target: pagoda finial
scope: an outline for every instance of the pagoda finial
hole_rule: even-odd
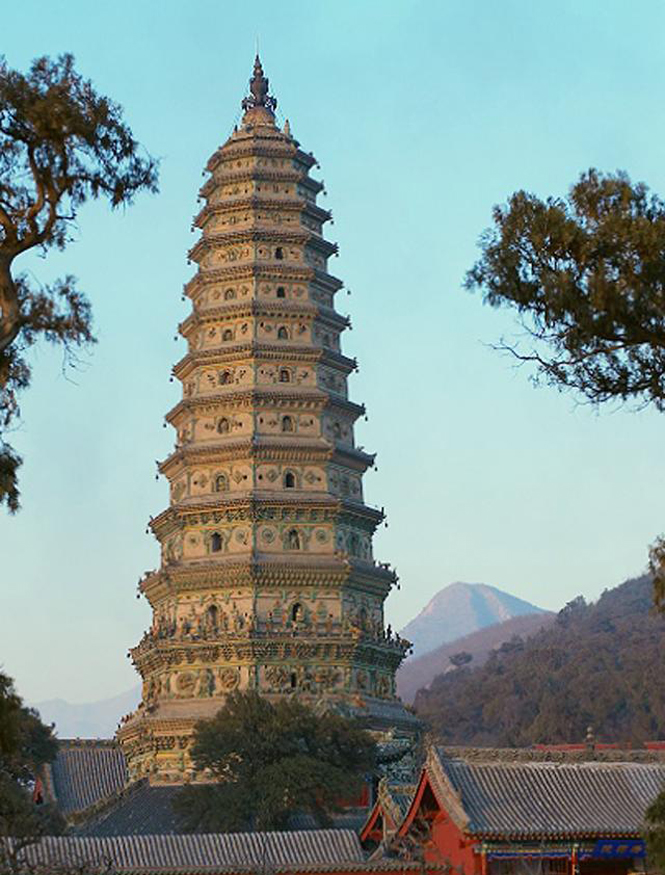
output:
[[[265,77],[259,55],[257,53],[254,64],[253,75],[249,82],[250,90],[250,95],[244,98],[241,105],[245,111],[261,107],[265,109],[273,116],[277,105],[276,99],[272,96],[268,94],[269,86],[269,80]]]

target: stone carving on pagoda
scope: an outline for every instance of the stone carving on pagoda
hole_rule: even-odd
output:
[[[241,124],[207,162],[208,177],[199,194],[203,205],[195,221],[202,234],[188,256],[199,268],[184,290],[193,307],[179,328],[188,350],[172,371],[182,386],[182,398],[165,418],[175,431],[175,448],[159,468],[170,484],[170,506],[149,523],[161,546],[161,567],[143,578],[139,587],[154,612],[151,628],[129,653],[144,682],[139,709],[124,719],[117,736],[127,756],[131,779],[147,777],[153,782],[181,782],[192,778],[187,750],[196,720],[213,715],[233,690],[254,690],[269,697],[292,696],[362,718],[370,728],[408,730],[414,722],[395,694],[395,672],[410,644],[384,629],[383,602],[397,580],[394,571],[373,559],[372,537],[384,514],[364,503],[362,477],[375,458],[354,444],[354,425],[365,409],[348,398],[347,381],[357,364],[342,352],[341,335],[350,322],[336,311],[334,300],[343,283],[328,272],[328,261],[338,249],[322,235],[331,214],[316,203],[324,185],[309,174],[317,163],[275,119],[275,103],[257,56]]]

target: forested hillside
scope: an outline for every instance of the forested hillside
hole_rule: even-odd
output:
[[[398,670],[396,678],[398,695],[405,703],[412,704],[419,689],[429,686],[433,679],[439,674],[455,670],[451,659],[460,654],[466,654],[470,665],[475,668],[483,664],[492,651],[516,636],[526,639],[553,622],[557,616],[549,612],[541,612],[515,616],[502,622],[487,626],[447,643],[421,656],[410,656]]]
[[[588,605],[580,598],[565,607],[552,625],[525,642],[517,638],[495,650],[481,668],[462,667],[434,678],[429,690],[420,690],[415,701],[416,711],[446,743],[479,745],[524,746],[540,742],[556,743],[582,741],[588,725],[592,725],[598,741],[632,741],[636,743],[665,737],[665,685],[662,680],[665,663],[665,618],[653,613],[651,580],[647,576],[626,582],[602,595],[598,602]]]

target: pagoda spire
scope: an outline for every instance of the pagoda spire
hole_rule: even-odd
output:
[[[242,109],[246,112],[261,108],[265,110],[273,117],[277,105],[277,101],[275,97],[269,94],[269,79],[265,77],[260,58],[257,52],[254,63],[253,74],[249,81],[250,95],[245,97],[241,102]]]

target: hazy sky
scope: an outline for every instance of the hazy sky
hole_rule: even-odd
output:
[[[63,377],[60,352],[37,351],[33,385],[23,398],[23,423],[12,439],[23,454],[23,510],[15,517],[0,516],[0,662],[29,701],[60,697],[79,702],[114,695],[137,682],[125,651],[138,640],[150,617],[146,603],[135,599],[136,580],[159,561],[156,542],[144,533],[147,518],[167,505],[166,482],[155,480],[155,461],[170,452],[173,431],[162,427],[164,413],[177,401],[179,384],[169,382],[170,367],[184,352],[174,330],[187,311],[180,290],[193,271],[186,261],[202,170],[208,157],[232,131],[251,70],[257,35],[281,120],[289,117],[295,136],[319,158],[336,224],[327,232],[341,247],[330,268],[353,292],[337,303],[354,321],[343,347],[361,363],[351,382],[352,399],[366,403],[370,422],[358,424],[358,443],[378,452],[378,471],[366,476],[366,499],[388,511],[389,527],[378,532],[375,554],[396,564],[403,588],[389,597],[386,617],[399,628],[442,586],[456,580],[490,583],[554,610],[579,593],[591,598],[645,567],[647,544],[665,528],[663,442],[664,419],[653,413],[583,407],[552,389],[531,387],[527,373],[490,349],[489,343],[516,330],[511,312],[492,311],[460,287],[494,205],[522,186],[542,195],[561,194],[590,165],[609,171],[621,168],[665,195],[663,94],[665,90],[665,5],[659,0],[501,0],[234,2],[26,0],[1,6],[1,47],[10,65],[24,69],[33,56],[73,51],[81,71],[122,105],[137,137],[161,160],[161,193],[120,214],[96,204],[81,211],[76,243],[45,261],[26,257],[23,265],[43,281],[71,271],[92,299],[99,343],[78,372]]]

